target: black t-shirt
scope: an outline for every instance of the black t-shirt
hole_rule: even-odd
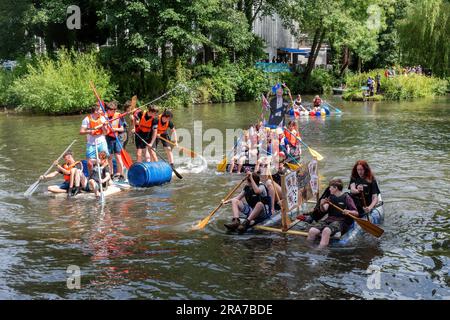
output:
[[[94,179],[97,183],[99,182],[98,173],[98,168],[96,164],[95,164],[91,173],[90,178],[90,179]],[[109,165],[105,167],[104,168],[100,167],[101,175],[103,180],[109,172],[110,175]],[[106,183],[103,183],[103,187],[106,187]]]
[[[352,177],[350,181],[349,188],[352,183],[355,183],[355,186],[358,187],[358,185],[363,185],[363,191],[365,199],[366,205],[368,206],[371,204],[372,200],[372,196],[375,194],[380,194],[380,192],[376,179],[374,179],[370,182],[366,180],[359,177],[355,178]],[[364,204],[362,201],[361,196],[358,194],[351,194],[353,199],[354,199],[356,205],[361,208]]]
[[[274,126],[280,126],[285,117],[286,114],[289,108],[289,102],[283,98],[281,98],[281,104],[277,106],[277,101],[278,97],[274,97],[270,102],[270,114],[268,124]]]
[[[155,118],[153,122],[153,127],[156,128],[158,127],[159,118]],[[174,125],[172,121],[170,119],[169,122],[168,129],[171,129],[171,131],[174,127]],[[162,125],[164,125],[167,123],[161,121]],[[163,134],[167,134],[167,131],[163,132],[165,133],[161,133]]]

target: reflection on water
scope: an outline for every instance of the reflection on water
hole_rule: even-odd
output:
[[[220,210],[203,231],[192,232],[189,227],[207,215],[239,180],[239,176],[217,175],[211,162],[206,170],[202,164],[183,163],[188,159],[178,159],[182,180],[174,178],[171,184],[146,190],[130,190],[108,198],[103,208],[93,200],[84,201],[49,198],[43,192],[48,183],[44,183],[34,197],[25,200],[23,192],[77,135],[82,116],[46,117],[0,114],[0,298],[11,299],[43,298],[48,299],[72,298],[131,299],[188,299],[274,298],[299,299],[328,298],[337,299],[390,298],[450,299],[449,255],[450,205],[448,194],[450,183],[450,103],[448,98],[397,103],[351,103],[333,100],[345,114],[323,118],[306,118],[299,120],[304,141],[326,157],[320,164],[321,185],[334,176],[348,181],[351,167],[357,158],[367,159],[372,166],[380,183],[385,203],[385,233],[380,240],[368,237],[354,247],[319,250],[301,238],[267,233],[253,233],[242,236],[227,234],[221,225],[230,217],[229,207]],[[217,128],[221,130],[248,126],[259,115],[260,107],[258,103],[240,103],[227,105],[200,106],[175,111],[175,125],[193,131],[193,121],[202,120],[204,129]],[[69,290],[66,286],[68,265],[79,265],[82,274],[80,290]],[[381,267],[380,289],[372,290],[367,287],[368,269],[372,264]],[[84,154],[84,138],[80,137],[73,150],[78,158]]]

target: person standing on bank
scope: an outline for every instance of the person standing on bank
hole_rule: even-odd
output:
[[[275,88],[276,88],[276,97],[272,98],[269,104],[270,106],[270,114],[268,124],[269,128],[275,129],[276,127],[283,126],[286,113],[289,112],[289,102],[283,98],[283,88],[278,83]]]

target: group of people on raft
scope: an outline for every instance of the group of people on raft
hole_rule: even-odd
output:
[[[349,192],[343,192],[344,185],[342,179],[332,179],[320,198],[314,210],[308,214],[303,214],[296,217],[309,223],[308,235],[307,240],[314,241],[318,235],[321,235],[320,246],[324,247],[328,245],[331,237],[338,234],[342,235],[353,225],[353,220],[347,214],[362,218],[368,215],[378,205],[380,191],[375,177],[367,162],[363,160],[358,160],[353,167],[348,188]],[[281,175],[286,173],[289,169],[281,162],[278,172],[272,176],[268,171],[264,174],[246,171],[246,184],[242,191],[235,197],[224,202],[224,204],[231,203],[233,215],[231,222],[223,225],[229,230],[243,233],[249,228],[270,218],[276,210],[280,209],[283,196],[281,186]],[[244,215],[245,219],[241,221],[240,217]]]
[[[156,105],[149,105],[145,111],[139,108],[131,110],[131,100],[125,103],[126,112],[122,113],[117,112],[118,104],[116,100],[108,103],[98,103],[92,108],[92,112],[83,119],[79,133],[87,137],[86,151],[87,177],[84,173],[83,162],[74,160],[73,152],[69,150],[63,156],[64,164],[55,163],[57,170],[46,175],[40,176],[41,180],[52,178],[62,173],[64,181],[61,185],[48,187],[48,191],[54,193],[67,193],[70,198],[83,191],[88,192],[95,192],[96,197],[100,197],[100,182],[105,190],[112,181],[121,182],[125,181],[124,170],[124,160],[122,156],[124,145],[117,136],[127,131],[127,124],[124,116],[129,115],[132,125],[131,132],[135,135],[136,157],[138,162],[144,161],[159,161],[155,151],[160,141],[165,149],[169,164],[173,166],[174,160],[171,145],[177,146],[177,140],[175,127],[172,121],[173,115],[168,109],[160,113]],[[116,160],[116,168],[113,167],[113,155]],[[171,142],[171,135],[174,135],[174,143]],[[101,170],[96,170],[98,163]]]

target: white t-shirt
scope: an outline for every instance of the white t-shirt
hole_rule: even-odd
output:
[[[106,140],[104,135],[96,136],[90,135],[92,134],[87,134],[87,144],[93,145],[97,145],[101,144],[106,143]],[[81,127],[84,128],[88,129],[89,127],[89,116],[87,116],[83,119]],[[106,120],[104,116],[101,116],[101,122],[105,124]]]

